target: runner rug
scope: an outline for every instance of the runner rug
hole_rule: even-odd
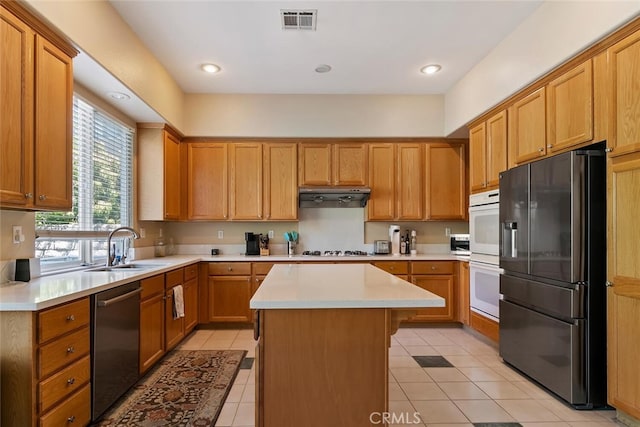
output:
[[[157,363],[148,373],[103,416],[95,426],[137,426],[141,427],[170,426],[214,426],[225,400],[234,381],[246,352],[242,350],[174,350]]]

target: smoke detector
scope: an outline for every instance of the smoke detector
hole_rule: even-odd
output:
[[[283,30],[287,30],[291,29],[298,30],[316,30],[317,9],[307,10],[281,9],[281,21]]]

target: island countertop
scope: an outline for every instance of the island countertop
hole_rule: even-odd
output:
[[[250,302],[251,309],[365,308],[411,308],[444,307],[445,303],[443,298],[368,264],[283,264],[274,266],[254,295]]]

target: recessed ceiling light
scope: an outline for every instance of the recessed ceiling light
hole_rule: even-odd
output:
[[[326,73],[330,71],[331,71],[332,67],[326,64],[321,64],[316,67],[315,70],[318,73]]]
[[[208,63],[206,63],[201,65],[201,69],[206,72],[209,73],[216,73],[220,71],[221,69],[220,67],[214,64]]]
[[[129,100],[130,98],[130,96],[124,93],[113,91],[112,92],[108,92],[107,95],[113,99],[118,100]]]
[[[431,64],[423,67],[419,70],[424,74],[428,74],[429,75],[434,74],[441,70],[441,66],[437,64]]]

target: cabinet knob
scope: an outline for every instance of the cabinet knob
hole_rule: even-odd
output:
[[[27,199],[32,199],[33,197],[33,193],[27,193],[23,196]]]
[[[611,147],[606,147],[604,151],[608,153],[613,151],[613,148]]]
[[[43,201],[46,200],[46,195],[43,194],[39,196],[39,200]]]
[[[554,146],[552,144],[548,144],[547,147],[548,148],[550,149]]]
[[[68,416],[67,421],[69,423],[73,423],[75,420],[75,416],[73,415],[69,417]]]
[[[606,287],[613,287],[614,284],[612,282],[608,281],[606,281],[605,284]]]
[[[69,385],[73,385],[75,382],[75,378],[71,377],[73,378],[69,378],[67,381],[68,386]]]
[[[226,219],[227,217],[227,215],[225,214],[223,214],[223,218]]]
[[[69,354],[71,354],[75,352],[75,350],[73,346],[71,346],[67,348],[66,352]]]
[[[228,267],[228,271],[232,271],[233,270],[232,267]]]
[[[75,320],[75,316],[73,314],[66,317],[67,322],[68,321],[73,321]]]
[[[541,153],[544,152],[544,147],[540,147],[539,149],[538,147],[538,151]]]
[[[262,215],[260,213],[258,216],[259,219],[262,219]]]

